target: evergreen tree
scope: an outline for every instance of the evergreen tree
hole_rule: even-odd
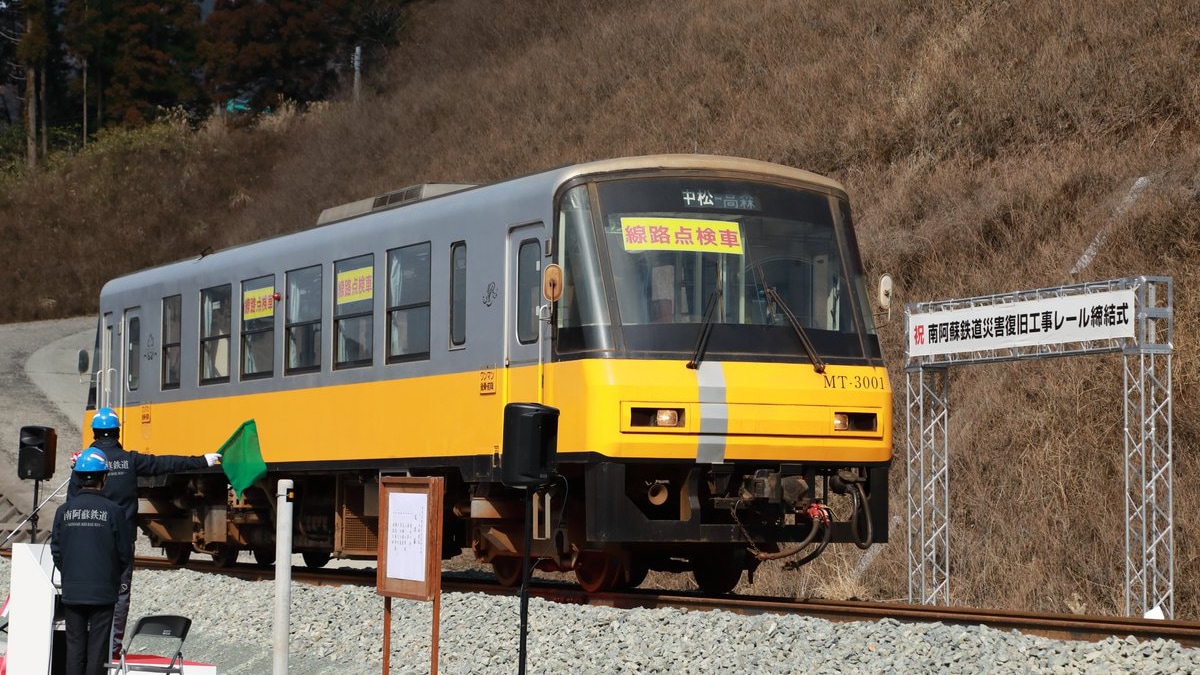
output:
[[[21,107],[21,99],[23,95],[25,71],[24,65],[17,59],[17,49],[24,31],[26,22],[20,3],[12,3],[0,1],[0,129],[10,125],[19,125],[24,116]]]
[[[100,27],[106,47],[99,61],[105,77],[106,118],[128,124],[137,124],[152,118],[163,108],[179,105],[194,106],[202,99],[199,85],[200,61],[197,49],[199,38],[199,7],[191,0],[112,0],[108,16],[100,19]]]
[[[204,61],[204,76],[205,88],[211,99],[219,104],[238,97],[258,94],[257,98],[271,97],[279,92],[276,75],[282,61],[281,39],[277,29],[281,21],[274,3],[242,0],[217,0],[211,13],[205,22],[204,35],[200,50]]]
[[[206,23],[202,52],[205,62],[205,86],[211,98],[219,103],[227,100],[249,98],[257,108],[280,97],[303,102],[325,99],[334,94],[350,67],[350,58],[355,46],[365,41],[372,47],[393,44],[407,0],[378,0],[356,3],[345,0],[218,0]]]
[[[50,43],[48,26],[49,4],[46,0],[24,0],[21,4],[24,20],[24,31],[16,45],[16,58],[24,66],[24,111],[26,138],[26,163],[29,168],[35,167],[40,156],[38,138],[39,125],[42,121],[46,67],[50,51]]]

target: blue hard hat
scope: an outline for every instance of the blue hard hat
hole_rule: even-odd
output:
[[[92,420],[92,429],[118,429],[120,426],[119,418],[113,409],[108,407],[98,409]]]
[[[96,447],[89,447],[76,459],[73,471],[77,473],[96,473],[108,471],[106,455]]]

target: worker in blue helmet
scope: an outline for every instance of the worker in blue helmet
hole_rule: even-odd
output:
[[[121,508],[102,494],[109,471],[107,458],[101,449],[91,447],[82,452],[74,462],[72,476],[79,489],[55,513],[50,547],[54,564],[61,574],[61,596],[66,634],[66,673],[89,675],[102,675],[111,652],[111,631],[123,570],[133,564],[132,530]]]
[[[99,449],[107,458],[108,473],[101,493],[121,509],[132,537],[136,538],[137,528],[136,524],[138,504],[137,481],[139,477],[160,475],[214,466],[220,457],[216,452],[193,456],[143,454],[135,450],[126,450],[120,443],[120,420],[116,411],[108,407],[102,407],[93,415],[92,426],[94,440],[89,449]],[[132,560],[122,573],[118,597],[114,610],[111,652],[114,660],[118,660],[127,622],[132,574]],[[82,488],[73,472],[67,496],[72,496]]]

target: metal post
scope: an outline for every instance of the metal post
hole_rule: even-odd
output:
[[[354,77],[353,82],[353,101],[356,106],[359,102],[360,96],[361,65],[362,61],[362,51],[361,46],[356,46],[354,51],[353,62]]]
[[[531,542],[534,513],[533,506],[533,494],[534,488],[525,489],[526,495],[525,523],[524,525],[523,572],[520,595],[520,623],[518,675],[525,675],[526,669],[526,652],[528,617],[528,589],[530,577]]]
[[[40,480],[35,480],[33,488],[33,511],[29,518],[30,522],[30,544],[37,544],[37,530],[39,503],[39,492]]]
[[[1125,404],[1125,503],[1126,576],[1125,614],[1132,617],[1157,615],[1161,618],[1174,619],[1174,540],[1171,358],[1173,349],[1173,293],[1170,280],[1143,279],[1137,290],[1137,340],[1125,352],[1124,362]]]
[[[291,560],[292,556],[293,480],[282,479],[277,482],[276,535],[276,570],[273,657],[273,675],[287,675],[289,664],[289,651]]]
[[[947,369],[918,367],[907,372],[908,513],[909,601],[929,605],[950,604],[949,584],[950,552],[948,486],[948,442],[949,374]]]

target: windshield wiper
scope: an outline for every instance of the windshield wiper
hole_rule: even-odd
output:
[[[793,313],[773,287],[767,287],[764,294],[779,306],[798,336],[807,354],[811,360],[815,373],[823,374],[826,366],[817,353],[806,332],[796,318]]]
[[[708,338],[711,333],[714,312],[722,293],[720,287],[715,287],[710,294],[702,317],[702,322],[701,331],[691,359],[686,365],[688,369],[696,369],[707,346]]]

